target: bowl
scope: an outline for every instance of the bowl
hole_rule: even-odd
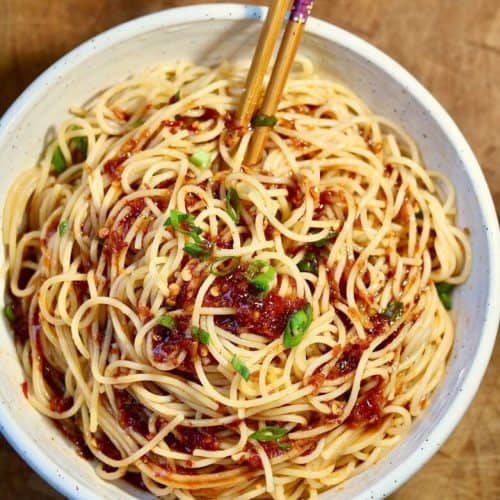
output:
[[[437,101],[404,69],[377,49],[353,35],[325,22],[311,18],[300,51],[315,61],[320,71],[328,73],[350,86],[374,110],[400,124],[417,142],[427,165],[444,173],[452,179],[457,190],[458,224],[470,230],[473,260],[471,277],[455,293],[456,340],[445,378],[436,391],[426,412],[415,421],[408,436],[377,465],[368,469],[333,492],[323,492],[321,499],[371,499],[386,496],[400,486],[436,452],[454,429],[470,403],[485,371],[494,344],[499,318],[499,230],[493,203],[478,162],[458,128]],[[2,207],[9,187],[17,174],[34,163],[41,152],[46,130],[64,118],[70,105],[83,103],[98,91],[162,60],[188,59],[205,65],[251,57],[265,12],[265,8],[232,4],[211,4],[172,9],[137,19],[112,29],[88,41],[61,59],[41,75],[17,100],[0,120],[0,170],[3,180],[0,187],[0,203]],[[21,387],[24,378],[6,322],[0,326],[0,430],[25,461],[57,490],[66,497],[78,499],[150,498],[149,494],[142,492],[123,482],[106,482],[96,477],[92,464],[79,457],[72,446],[47,419],[36,412],[23,395]],[[0,286],[5,288],[5,271]]]

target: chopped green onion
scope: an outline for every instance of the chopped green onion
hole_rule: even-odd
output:
[[[212,249],[212,245],[204,240],[202,243],[189,243],[184,246],[183,250],[190,255],[196,258],[202,259],[202,260],[207,258],[210,256]]]
[[[237,268],[239,264],[240,259],[237,257],[225,257],[218,259],[212,263],[209,270],[210,274],[217,276],[225,276],[229,274]],[[221,265],[228,262],[229,266]]]
[[[209,344],[210,338],[209,333],[205,330],[195,326],[191,326],[191,331],[192,335],[198,338],[202,344],[207,345]]]
[[[137,128],[144,124],[146,122],[142,119],[138,119],[132,123],[131,126],[133,128]]]
[[[388,305],[384,311],[383,310],[382,315],[391,321],[394,321],[398,319],[403,313],[404,312],[404,308],[403,303],[398,301],[399,302],[394,302]]]
[[[212,157],[211,153],[208,152],[200,149],[193,153],[191,157],[190,158],[190,162],[194,165],[199,168],[205,168],[209,166]]]
[[[85,157],[87,156],[88,144],[88,138],[85,136],[77,136],[79,137],[75,137],[71,140],[73,147],[77,150]]]
[[[174,120],[178,121],[182,119],[182,115],[180,114],[175,114],[174,116]]]
[[[67,231],[69,223],[69,220],[67,219],[61,221],[58,227],[58,232],[60,237],[61,236],[62,237]]]
[[[177,231],[183,234],[191,236],[195,241],[199,242],[202,240],[199,236],[202,232],[201,228],[197,227],[194,223],[195,219],[193,215],[188,213],[184,213],[174,209],[171,210],[167,219],[164,224],[164,226],[171,226]]]
[[[240,199],[238,194],[236,190],[232,187],[227,190],[226,196],[226,201],[227,213],[236,224],[238,224],[240,220]]]
[[[286,348],[291,348],[297,346],[302,340],[312,321],[312,308],[310,304],[306,304],[303,308],[295,312],[289,317],[284,333],[283,343]]]
[[[260,292],[265,293],[269,291],[270,283],[277,275],[277,271],[267,261],[261,260],[256,260],[250,263],[244,275],[247,280]]]
[[[252,120],[252,126],[255,127],[272,127],[277,123],[277,119],[276,116],[270,115],[256,114]]]
[[[446,310],[452,310],[452,300],[451,296],[452,292],[455,287],[455,285],[449,283],[444,282],[434,283],[439,297]]]
[[[67,167],[66,161],[61,149],[58,145],[54,151],[51,161],[54,168],[58,173],[61,173],[65,171]]]
[[[238,372],[245,381],[248,381],[250,376],[250,371],[246,365],[235,355],[234,354],[231,363],[232,367]]]
[[[4,307],[3,311],[4,315],[9,322],[12,322],[16,320],[16,315],[12,304],[6,304]]]
[[[289,442],[282,442],[284,443],[279,443],[277,444],[278,448],[283,449],[281,450],[286,450],[290,449],[291,445],[291,443]]]
[[[196,242],[186,244],[183,249],[187,253],[197,258],[206,259],[211,253],[213,245],[200,237],[202,230],[194,224],[194,219],[193,215],[175,210],[171,210],[167,219],[164,224],[166,226],[171,226],[177,231],[183,234],[189,235]]]
[[[167,315],[158,318],[157,323],[164,327],[169,329],[171,330],[175,329],[176,325],[177,324],[175,319],[171,316]]]
[[[318,260],[317,255],[313,252],[306,252],[303,258],[297,265],[298,269],[302,272],[306,272],[314,274],[318,274]]]
[[[268,291],[270,283],[275,277],[277,273],[275,269],[270,265],[265,272],[258,274],[252,281],[251,279],[251,284],[260,292],[264,293]]]
[[[337,232],[335,231],[330,231],[326,237],[317,241],[313,242],[313,245],[318,248],[322,248],[323,247],[337,236]]]
[[[415,213],[415,218],[421,220],[423,219],[423,213],[421,210]]]
[[[260,441],[276,441],[287,434],[289,432],[288,429],[281,427],[264,427],[249,435],[249,438],[254,439]]]
[[[180,99],[180,89],[178,89],[174,95],[172,95],[169,101],[169,104],[172,104],[178,102]]]

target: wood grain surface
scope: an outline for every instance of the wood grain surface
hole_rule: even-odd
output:
[[[500,203],[500,0],[316,0],[315,15],[338,25],[362,37],[386,52],[404,66],[424,84],[445,107],[465,134],[483,167],[499,213]],[[90,37],[126,20],[165,8],[202,2],[173,0],[0,0],[0,115],[30,82],[42,71],[66,52]],[[432,499],[447,500],[500,499],[500,348],[498,344],[479,392],[463,420],[445,445],[423,469],[392,496],[394,500]],[[0,497],[4,499],[57,499],[61,497],[32,472],[0,437]],[[254,0],[258,5],[270,2]]]

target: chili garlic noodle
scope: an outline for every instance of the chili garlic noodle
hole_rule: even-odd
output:
[[[243,161],[252,131],[240,129],[234,115],[248,70],[243,64],[206,68],[187,63],[167,64],[108,88],[60,125],[37,166],[23,172],[11,188],[4,211],[4,234],[10,275],[6,314],[11,321],[27,381],[23,388],[33,407],[56,422],[84,456],[96,458],[98,475],[109,480],[125,477],[166,498],[313,498],[375,463],[401,441],[443,377],[455,332],[449,312],[451,286],[465,282],[471,264],[468,238],[455,225],[455,194],[449,179],[424,167],[415,143],[391,121],[373,114],[356,95],[339,83],[318,76],[309,60],[299,58],[286,88],[260,164],[249,168]]]

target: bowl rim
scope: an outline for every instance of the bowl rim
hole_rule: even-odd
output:
[[[369,491],[355,498],[381,498],[393,492],[419,470],[433,455],[450,435],[468,408],[485,373],[495,342],[500,314],[500,262],[496,255],[500,245],[500,234],[494,204],[483,173],[475,156],[460,130],[442,106],[409,72],[387,55],[368,42],[330,23],[312,17],[308,22],[307,31],[333,42],[368,59],[393,79],[404,86],[420,105],[429,111],[458,153],[477,196],[485,225],[489,260],[491,267],[488,283],[488,293],[490,313],[485,320],[476,354],[462,384],[462,390],[457,394],[441,420],[418,449],[412,451],[405,460],[395,466],[391,472],[379,478]],[[43,95],[43,89],[81,63],[94,53],[157,27],[165,27],[183,22],[197,22],[207,20],[239,20],[247,18],[262,19],[268,8],[249,4],[200,4],[171,8],[140,17],[118,25],[84,42],[59,59],[35,79],[14,102],[0,119],[0,143],[6,137],[11,119],[24,109],[29,108]],[[68,498],[83,499],[99,499],[91,488],[60,470],[56,464],[48,459],[41,448],[30,440],[4,402],[0,401],[0,430],[9,443],[30,466],[55,489]]]

